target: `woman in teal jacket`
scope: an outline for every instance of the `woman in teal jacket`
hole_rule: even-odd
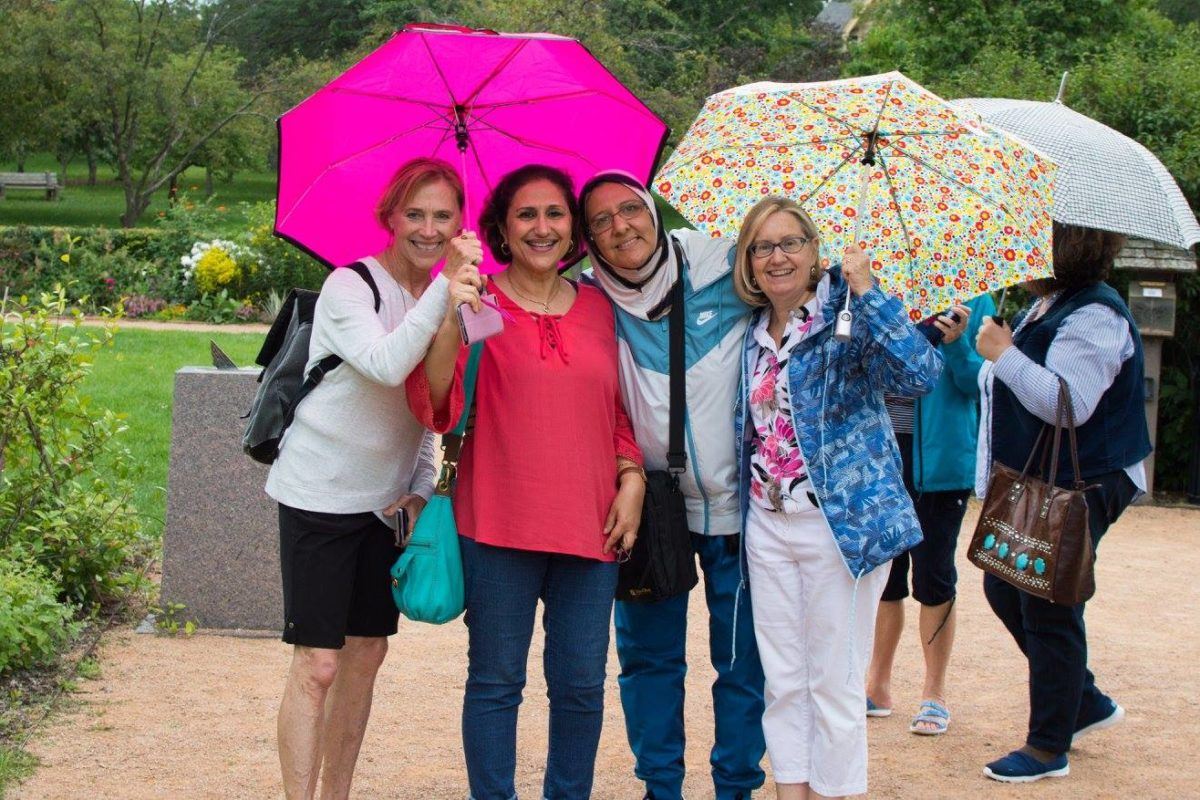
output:
[[[940,348],[945,364],[942,378],[930,394],[919,399],[885,397],[904,463],[904,479],[922,528],[923,541],[894,560],[876,617],[875,642],[867,678],[867,716],[881,717],[892,714],[891,677],[894,658],[904,624],[904,600],[909,594],[909,568],[911,563],[913,596],[920,605],[919,628],[926,671],[921,704],[908,729],[914,734],[937,735],[947,732],[950,716],[945,697],[945,677],[954,637],[956,584],[955,549],[970,491],[974,485],[976,441],[979,416],[977,378],[984,361],[971,345],[984,319],[995,313],[995,304],[986,293],[955,309],[963,319],[948,332]]]

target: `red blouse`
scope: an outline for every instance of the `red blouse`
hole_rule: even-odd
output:
[[[506,321],[504,332],[484,341],[475,390],[475,422],[461,452],[453,501],[459,533],[484,544],[518,549],[566,554],[607,561],[615,556],[602,554],[604,524],[616,493],[616,457],[620,455],[642,464],[642,458],[620,396],[614,319],[608,300],[594,287],[577,285],[577,298],[564,315],[542,315],[525,311],[491,284],[497,301],[515,319]],[[413,414],[427,427],[442,434],[453,427],[463,410],[462,376],[469,351],[464,347],[457,362],[446,413],[434,414],[423,363],[407,378],[407,399]]]

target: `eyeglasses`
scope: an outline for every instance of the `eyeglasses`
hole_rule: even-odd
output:
[[[631,200],[619,205],[615,213],[625,220],[632,220],[647,210],[646,203],[636,200]],[[613,214],[605,212],[597,215],[590,220],[589,225],[590,231],[594,234],[602,233],[608,230],[612,225],[614,218]]]
[[[748,246],[748,251],[753,257],[761,259],[769,258],[777,247],[786,254],[796,254],[814,239],[802,236],[793,236],[785,238],[779,242],[758,241]]]

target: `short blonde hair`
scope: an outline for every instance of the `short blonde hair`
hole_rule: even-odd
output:
[[[739,297],[751,306],[760,307],[768,305],[769,301],[764,292],[755,285],[750,260],[749,248],[768,218],[776,212],[786,212],[795,217],[800,223],[805,235],[813,240],[816,251],[816,262],[819,269],[821,261],[819,232],[812,218],[795,202],[789,199],[775,196],[768,196],[759,201],[746,215],[738,235],[734,266],[734,288]]]

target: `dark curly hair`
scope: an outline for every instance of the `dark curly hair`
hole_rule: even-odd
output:
[[[1125,245],[1126,237],[1122,234],[1093,228],[1053,222],[1053,277],[1031,282],[1028,287],[1034,294],[1043,295],[1056,291],[1078,289],[1098,283],[1106,279],[1113,267],[1115,258]]]
[[[479,218],[479,228],[483,239],[497,263],[508,264],[512,261],[511,251],[507,252],[501,248],[505,244],[504,227],[515,194],[526,185],[543,179],[554,185],[562,192],[564,204],[571,216],[571,244],[562,261],[566,266],[575,263],[583,254],[582,220],[572,180],[568,174],[557,168],[540,164],[531,164],[517,169],[502,177],[489,195]]]

